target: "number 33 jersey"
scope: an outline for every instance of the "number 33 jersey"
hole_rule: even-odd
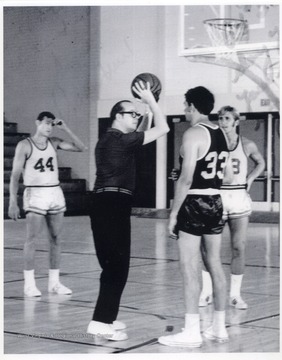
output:
[[[223,178],[224,169],[226,165],[229,155],[227,143],[225,136],[222,130],[216,125],[211,126],[207,124],[200,123],[196,125],[202,127],[207,133],[207,150],[203,156],[197,160],[196,167],[194,173],[193,181],[190,189],[204,189],[208,188],[219,189],[221,186]]]
[[[24,184],[26,186],[46,187],[51,186],[55,186],[59,185],[58,169],[57,154],[55,149],[53,145],[49,139],[47,141],[47,145],[45,149],[38,148],[31,138],[28,138],[31,148],[31,152],[29,156],[26,160],[23,176]]]

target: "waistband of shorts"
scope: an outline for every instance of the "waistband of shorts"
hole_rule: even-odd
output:
[[[243,189],[247,189],[247,184],[242,184],[234,185],[224,184],[226,185],[222,185],[220,189],[223,190],[234,190]]]
[[[210,188],[206,188],[208,189],[189,189],[187,195],[218,195],[220,194],[220,190],[218,189]]]
[[[119,187],[104,187],[102,188],[94,189],[93,192],[96,193],[111,192],[115,192],[124,193],[130,195],[132,195],[133,194],[131,190],[126,189]]]
[[[60,186],[60,183],[52,185],[24,185],[25,188],[45,188],[56,187]]]

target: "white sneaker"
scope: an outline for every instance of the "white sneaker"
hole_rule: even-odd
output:
[[[199,302],[198,306],[201,307],[205,307],[209,305],[210,304],[212,304],[213,300],[213,296],[211,295],[208,295],[204,296],[200,296]]]
[[[120,321],[116,320],[112,323],[112,328],[115,330],[123,330],[127,328],[126,324]]]
[[[248,306],[246,302],[240,297],[242,296],[236,296],[238,297],[234,297],[230,298],[229,304],[232,306],[233,306],[237,309],[239,309],[244,310],[248,308]]]
[[[55,293],[59,295],[68,295],[72,294],[72,290],[68,288],[59,282],[57,284],[53,285],[49,285],[48,287],[48,291],[51,293]]]
[[[101,339],[104,339],[114,341],[123,341],[128,339],[128,337],[126,333],[125,332],[117,331],[113,328],[113,325],[95,321],[90,321],[90,322],[87,329],[87,333],[94,335]]]
[[[24,289],[24,295],[28,297],[38,297],[42,295],[40,291],[36,286],[36,285],[32,286],[25,286]]]
[[[229,340],[228,334],[225,328],[221,331],[219,332],[215,332],[212,325],[209,328],[204,331],[203,335],[207,338],[211,340],[215,340],[216,342],[223,343],[228,342]]]
[[[202,338],[200,333],[193,333],[189,330],[185,330],[181,332],[173,335],[163,336],[158,339],[159,343],[167,346],[182,347],[190,347],[188,348],[196,347],[200,347],[202,344]]]

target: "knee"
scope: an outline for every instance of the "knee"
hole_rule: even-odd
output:
[[[122,284],[126,283],[128,276],[129,270],[129,266],[126,264],[122,265],[124,266],[119,266],[118,267],[116,263],[106,263],[101,274],[101,281],[115,285]]]
[[[53,233],[49,235],[51,236],[49,237],[51,245],[56,245],[56,246],[60,245],[61,241],[59,234]]]
[[[234,257],[236,258],[244,256],[245,250],[245,244],[246,243],[243,242],[239,243],[233,244],[232,249],[232,253],[234,259]]]

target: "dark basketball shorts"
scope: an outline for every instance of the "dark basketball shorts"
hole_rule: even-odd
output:
[[[204,234],[221,234],[225,223],[223,219],[223,207],[222,202],[221,195],[218,194],[214,195],[202,195],[188,194],[185,199],[178,213],[177,218],[177,223],[175,228],[175,232],[178,236],[178,232],[181,231],[192,234],[193,235],[200,236]]]

